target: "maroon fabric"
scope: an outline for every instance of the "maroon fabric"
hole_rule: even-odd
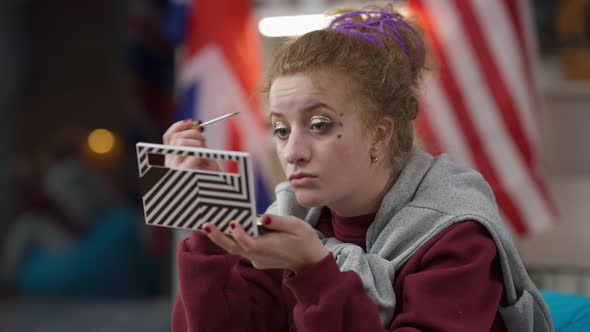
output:
[[[328,208],[323,210],[318,222],[317,229],[327,237],[333,237],[344,243],[351,243],[357,245],[366,250],[366,233],[368,228],[374,220],[376,213],[354,217],[343,217],[331,212]]]
[[[368,297],[359,277],[355,272],[340,272],[332,254],[300,274],[279,270],[256,270],[244,259],[224,252],[199,232],[179,243],[178,254],[180,291],[173,312],[173,331],[296,331],[301,332],[324,331],[388,331],[380,326],[377,308]],[[396,298],[396,312],[389,331],[505,331],[504,324],[496,312],[502,296],[503,284],[495,244],[484,227],[472,220],[449,227],[425,244],[405,265],[395,278],[394,287]],[[363,228],[346,224],[348,219],[323,213],[317,226],[326,236],[340,235],[339,240],[364,246],[366,230],[374,215],[355,219]]]

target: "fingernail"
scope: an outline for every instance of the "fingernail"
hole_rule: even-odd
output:
[[[204,226],[203,229],[205,232],[209,234],[211,231],[211,230],[210,226],[206,225],[208,226]]]
[[[191,118],[187,118],[182,121],[186,123],[192,122],[192,119]]]
[[[262,224],[269,225],[270,225],[272,221],[272,218],[270,216],[266,215],[265,215],[262,222],[264,223]]]
[[[230,225],[230,227],[232,230],[235,229],[236,226],[234,222],[231,222]]]

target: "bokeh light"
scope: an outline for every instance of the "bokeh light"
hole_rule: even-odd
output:
[[[98,154],[104,154],[108,153],[114,149],[115,143],[115,138],[114,134],[110,131],[106,129],[95,129],[89,134],[88,139],[88,145],[90,149],[94,152]]]

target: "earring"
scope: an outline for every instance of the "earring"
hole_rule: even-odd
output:
[[[377,157],[373,155],[373,152],[377,153],[376,152],[380,149],[376,146],[375,146],[373,147],[372,148],[372,153],[370,155],[371,159],[371,163],[373,164],[377,162],[378,160],[378,158]]]

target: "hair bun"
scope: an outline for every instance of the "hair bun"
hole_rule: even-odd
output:
[[[425,64],[426,47],[420,34],[401,14],[394,9],[392,4],[390,3],[384,6],[372,5],[365,6],[357,10],[343,10],[332,12],[335,16],[326,30],[349,34],[365,40],[374,45],[386,49],[390,39],[394,41],[408,58],[412,67],[412,71],[415,79]]]

